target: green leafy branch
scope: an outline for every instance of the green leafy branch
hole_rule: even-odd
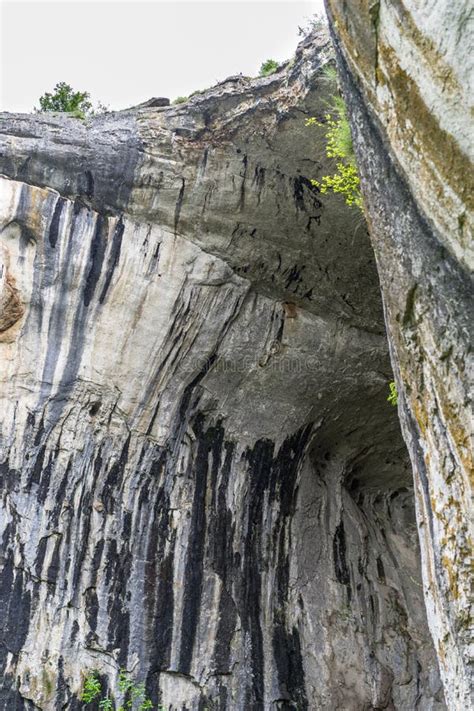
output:
[[[89,673],[84,682],[84,685],[81,697],[81,700],[86,703],[90,703],[94,701],[101,694],[102,690],[101,684],[97,672],[94,671]]]
[[[312,184],[320,189],[321,193],[332,192],[343,196],[347,205],[362,209],[362,197],[360,189],[360,181],[357,168],[347,110],[344,100],[339,95],[334,95],[331,100],[330,111],[324,116],[324,121],[320,121],[316,118],[312,117],[306,120],[306,126],[315,126],[325,129],[326,151],[326,156],[335,161],[335,171],[333,175],[324,175],[321,180],[311,180]],[[335,80],[335,72],[330,67],[326,73],[327,78],[331,81]]]
[[[118,685],[119,690],[126,700],[117,708],[109,694],[104,695],[101,682],[97,671],[91,671],[85,678],[83,690],[81,696],[81,700],[86,703],[90,703],[97,701],[101,711],[136,711],[150,711],[154,708],[152,702],[146,694],[145,685],[142,683],[138,684],[131,678],[125,670],[120,670],[119,674]],[[156,711],[160,711],[164,707],[160,706]]]

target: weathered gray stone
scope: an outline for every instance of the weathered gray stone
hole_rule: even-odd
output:
[[[83,122],[64,117],[3,115],[0,130],[2,283],[5,312],[0,339],[1,358],[3,574],[0,593],[2,635],[0,709],[77,709],[84,673],[95,667],[114,690],[121,665],[146,682],[152,700],[168,709],[345,709],[443,710],[444,702],[423,605],[410,468],[395,410],[386,401],[391,374],[376,269],[364,223],[335,197],[320,196],[308,181],[326,161],[303,120],[323,110],[328,86],[320,71],[332,52],[325,37],[300,44],[294,63],[265,79],[233,78],[177,106],[109,114]]]
[[[400,398],[400,415],[413,466],[425,594],[429,623],[437,651],[449,709],[462,711],[473,706],[472,645],[473,640],[472,609],[472,392],[473,372],[472,349],[474,318],[472,268],[473,263],[472,200],[474,193],[473,167],[472,94],[472,7],[461,0],[437,3],[408,1],[365,3],[328,0],[344,91],[348,101],[367,214],[380,277],[392,357]]]

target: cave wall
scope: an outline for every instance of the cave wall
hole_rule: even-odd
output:
[[[294,61],[269,78],[254,80],[236,76],[176,107],[141,108],[80,121],[62,116],[2,114],[0,131],[2,287],[1,376],[2,576],[0,590],[0,709],[77,709],[85,673],[95,668],[114,693],[120,667],[145,683],[152,700],[170,710],[387,709],[441,711],[445,705],[423,603],[411,472],[395,409],[387,403],[387,383],[392,378],[375,262],[363,220],[334,196],[321,196],[308,179],[325,167],[324,150],[304,126],[305,117],[324,113],[328,88],[321,69],[333,55],[323,34],[301,43]]]
[[[472,95],[472,54],[465,50],[472,44],[472,15],[468,3],[388,2],[327,2],[345,97],[348,103],[371,238],[377,260],[393,364],[400,396],[400,419],[413,466],[424,585],[429,624],[438,656],[449,708],[462,710],[472,706],[472,387],[472,328],[474,321],[472,270],[473,262],[472,213],[473,184],[471,99]]]

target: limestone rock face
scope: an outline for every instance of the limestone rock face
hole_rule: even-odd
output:
[[[1,378],[2,573],[0,588],[1,709],[77,709],[85,672],[97,668],[104,685],[115,693],[118,670],[124,667],[145,684],[154,703],[171,710],[380,709],[439,711],[445,706],[424,608],[410,466],[395,410],[386,401],[391,372],[375,263],[364,223],[337,199],[319,195],[308,179],[324,166],[323,150],[314,146],[314,133],[303,126],[305,117],[323,111],[327,85],[321,72],[331,53],[326,37],[303,41],[293,62],[265,80],[234,77],[178,106],[143,107],[82,122],[68,117],[2,115],[0,132],[2,289],[0,326]]]
[[[472,210],[473,186],[472,122],[469,114],[472,97],[472,31],[468,3],[390,2],[363,3],[329,0],[328,6],[352,124],[372,242],[377,259],[393,363],[400,396],[399,411],[414,470],[418,525],[422,548],[423,576],[429,623],[437,651],[449,709],[471,709],[472,609],[470,564],[472,553],[472,381],[473,373],[471,347],[474,318],[472,273],[473,259]]]

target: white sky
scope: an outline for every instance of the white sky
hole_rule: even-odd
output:
[[[56,83],[64,80],[75,89],[89,91],[94,102],[100,101],[113,109],[125,108],[155,96],[175,97],[208,87],[232,74],[257,75],[261,63],[269,58],[281,61],[292,56],[298,41],[298,29],[314,12],[323,13],[323,0],[309,2],[241,1],[216,0],[207,2],[176,0],[120,1],[114,0],[90,1],[59,0],[55,2],[12,0],[2,0],[0,8],[1,34],[1,75],[0,94],[1,110],[30,112],[44,92],[51,91]]]

